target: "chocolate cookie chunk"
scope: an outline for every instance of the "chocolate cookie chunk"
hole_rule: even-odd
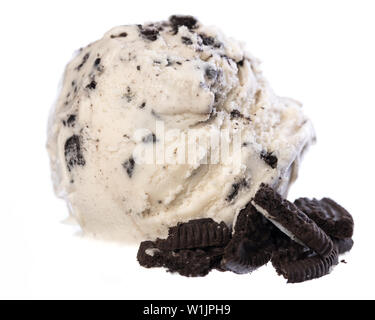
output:
[[[227,197],[226,196],[226,201],[230,202],[236,198],[238,194],[241,189],[248,186],[247,181],[244,179],[242,179],[242,180],[233,184],[232,185],[231,189]]]
[[[223,247],[215,247],[191,249],[169,250],[165,250],[158,248],[156,242],[150,241],[143,241],[140,246],[137,255],[137,259],[140,265],[147,268],[158,267],[165,267],[168,271],[173,273],[175,272],[181,275],[190,277],[203,276],[207,275],[212,269],[216,268],[220,270],[220,264],[223,253]]]
[[[253,199],[252,203],[258,211],[294,240],[298,241],[310,248],[323,257],[328,257],[331,253],[333,249],[333,242],[322,229],[318,227],[316,223],[300,210],[297,206],[285,199],[282,199],[280,195],[267,185],[262,184]]]
[[[150,241],[145,241],[140,244],[137,255],[137,259],[140,265],[147,268],[156,267],[162,267],[165,254],[161,250],[157,248],[154,242]]]
[[[178,223],[178,225],[169,229],[169,234],[167,239],[158,239],[155,241],[146,241],[142,242],[139,248],[137,256],[139,263],[143,266],[148,268],[155,267],[165,267],[171,272],[176,272],[185,276],[203,276],[209,273],[213,269],[221,270],[221,262],[225,247],[228,243],[231,237],[231,232],[224,222],[218,223],[209,218],[204,218],[190,221],[186,223]]]
[[[75,69],[78,71],[84,66],[88,59],[90,55],[90,53],[86,53],[83,57],[82,61],[81,62]]]
[[[211,36],[207,36],[206,34],[202,33],[198,35],[201,39],[203,45],[207,46],[211,46],[215,48],[220,48],[223,44],[213,37]]]
[[[275,253],[272,259],[272,263],[278,274],[283,276],[287,281],[289,283],[297,283],[321,277],[328,274],[333,266],[338,264],[338,250],[336,245],[327,257],[323,257],[304,247],[294,242],[288,249],[279,251],[280,252]]]
[[[349,212],[342,207],[333,200],[328,198],[324,198],[320,200],[304,198],[300,198],[296,200],[295,199],[294,204],[301,210],[311,219],[315,221],[315,223],[329,235],[336,238],[343,239],[347,238],[351,238],[353,234],[354,222],[352,217]]]
[[[116,35],[111,35],[110,38],[112,39],[117,38],[126,37],[128,36],[127,32],[124,32],[120,33]]]
[[[159,30],[156,28],[152,26],[149,26],[145,27],[141,25],[139,25],[138,28],[140,33],[143,38],[148,40],[151,41],[156,41],[158,38],[159,34]]]
[[[273,243],[271,235],[272,225],[249,203],[239,214],[235,225],[233,238],[225,248],[222,263],[223,268],[241,274],[250,272],[267,263],[271,258],[273,247]]]
[[[169,272],[176,272],[181,275],[190,277],[205,276],[213,269],[220,266],[220,263],[223,252],[222,248],[211,247],[206,249],[185,249],[168,252],[165,258],[163,266],[167,268]]]
[[[77,165],[80,166],[84,166],[86,163],[82,153],[81,143],[81,139],[79,135],[74,135],[72,136],[66,140],[64,147],[64,153],[67,166],[67,167],[70,172],[72,168]]]
[[[191,30],[196,28],[198,27],[198,23],[197,19],[192,16],[185,15],[187,16],[181,15],[172,15],[169,19],[169,21],[172,26],[173,30],[175,34],[178,32],[178,28],[181,26],[185,26],[189,29]]]
[[[159,248],[171,250],[181,249],[202,248],[216,246],[224,246],[229,242],[231,234],[230,230],[224,222],[218,223],[210,218],[205,218],[201,219],[191,220],[186,223],[178,223],[176,226],[169,229],[169,234],[167,239],[158,239],[156,242]]]
[[[275,169],[277,166],[278,158],[271,152],[262,151],[260,155],[261,159],[263,159],[271,168]]]
[[[87,89],[94,90],[96,88],[97,84],[98,83],[94,80],[92,80],[86,87]]]
[[[67,120],[63,120],[62,122],[64,126],[73,127],[75,126],[76,119],[76,115],[72,114],[68,116]]]
[[[126,171],[130,179],[131,178],[132,178],[133,173],[135,165],[135,161],[133,157],[130,157],[129,159],[125,161],[122,165],[123,167]]]

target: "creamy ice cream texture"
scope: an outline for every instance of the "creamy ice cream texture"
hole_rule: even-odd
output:
[[[180,222],[206,217],[232,225],[238,213],[253,197],[261,183],[269,184],[285,197],[290,185],[296,178],[301,156],[314,139],[314,132],[310,121],[303,113],[300,104],[292,99],[277,97],[261,73],[258,60],[245,51],[242,44],[227,37],[215,28],[203,26],[195,18],[184,16],[173,16],[166,22],[121,26],[111,29],[99,40],[80,50],[66,68],[60,94],[49,121],[47,148],[50,156],[55,193],[67,201],[70,212],[86,233],[100,238],[124,241],[137,241],[167,236],[168,228]],[[216,154],[222,154],[222,140],[232,152],[228,160],[213,161]],[[195,142],[198,150],[195,163],[187,161],[189,146]],[[144,161],[143,154],[153,155],[152,161]]]

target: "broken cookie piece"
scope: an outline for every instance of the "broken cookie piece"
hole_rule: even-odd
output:
[[[200,219],[192,220],[186,223],[179,223],[177,226],[170,228],[168,238],[142,242],[139,248],[137,256],[140,265],[148,268],[155,267],[165,267],[170,272],[175,272],[181,275],[190,277],[203,276],[207,275],[212,269],[217,269],[221,270],[221,262],[225,247],[229,241],[231,236],[230,229],[226,226],[224,222],[217,223],[211,219]]]
[[[352,217],[348,211],[338,204],[333,200],[329,198],[324,198],[320,200],[315,199],[303,198],[299,198],[294,201],[294,204],[301,210],[311,219],[315,221],[320,228],[324,230],[327,234],[333,237],[341,239],[350,238],[353,236],[354,222]]]
[[[205,218],[201,219],[191,220],[186,223],[178,223],[177,226],[169,228],[169,234],[167,239],[157,239],[156,242],[159,248],[171,250],[184,249],[214,247],[223,247],[229,242],[231,235],[231,231],[224,222],[218,223],[210,218]]]
[[[252,203],[258,211],[262,213],[265,217],[278,227],[282,231],[296,241],[310,248],[323,257],[328,257],[333,249],[333,242],[321,228],[312,220],[292,203],[282,197],[269,186],[262,184],[252,201]]]
[[[268,262],[271,258],[273,250],[273,240],[271,235],[272,225],[249,203],[239,214],[237,218],[233,236],[231,240],[224,250],[224,256],[222,262],[223,268],[241,274],[251,272]]]
[[[322,257],[311,250],[296,243],[291,242],[289,248],[281,250],[274,254],[272,259],[272,263],[278,274],[283,276],[290,283],[297,283],[322,277],[328,274],[333,266],[338,264],[338,250],[335,246],[328,256]]]

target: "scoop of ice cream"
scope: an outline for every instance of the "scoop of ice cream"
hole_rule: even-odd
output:
[[[232,225],[237,214],[253,197],[261,183],[269,184],[285,197],[290,183],[295,180],[301,155],[314,138],[314,133],[310,122],[302,112],[300,104],[293,100],[276,96],[260,72],[258,61],[245,51],[241,44],[227,37],[215,28],[203,26],[194,17],[174,16],[165,22],[115,27],[105,34],[103,38],[80,50],[66,68],[59,98],[50,118],[47,145],[51,161],[55,191],[67,201],[70,211],[86,233],[102,238],[121,240],[143,240],[166,236],[169,227],[188,220],[207,217]]]

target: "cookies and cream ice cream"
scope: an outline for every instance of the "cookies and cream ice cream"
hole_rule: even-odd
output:
[[[120,26],[109,31],[99,40],[80,50],[66,68],[60,95],[50,118],[47,145],[51,161],[55,192],[67,201],[71,214],[86,233],[102,238],[118,240],[143,240],[166,236],[169,227],[188,220],[207,217],[231,225],[239,211],[251,200],[261,183],[268,184],[285,196],[296,176],[301,155],[314,138],[311,122],[303,113],[299,103],[291,99],[276,96],[261,73],[258,61],[245,51],[242,44],[226,36],[215,28],[203,26],[195,18],[184,16],[173,16],[166,22]]]

